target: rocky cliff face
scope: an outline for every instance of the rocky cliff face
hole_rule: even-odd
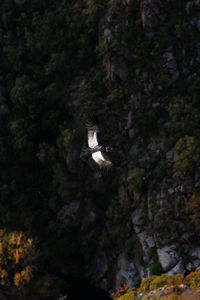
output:
[[[0,138],[0,193],[0,211],[1,227],[7,231],[22,231],[39,241],[37,245],[41,258],[37,266],[46,274],[60,273],[64,276],[86,277],[110,292],[123,284],[134,285],[151,274],[185,274],[200,267],[200,246],[199,242],[200,210],[200,90],[199,86],[200,80],[200,0],[74,0],[42,1],[6,0],[0,7],[0,45],[0,100],[0,125],[2,134]],[[99,179],[88,165],[80,160],[80,151],[86,140],[85,122],[89,114],[96,114],[103,128],[102,140],[105,145],[111,145],[114,149],[110,156],[113,166],[105,180]],[[12,279],[13,272],[8,263],[6,271]]]
[[[133,285],[149,275],[164,272],[168,274],[186,273],[200,267],[199,225],[200,206],[199,189],[199,120],[199,70],[200,54],[199,33],[200,1],[184,1],[134,0],[132,1],[109,1],[98,17],[99,38],[98,51],[104,74],[101,84],[105,94],[93,100],[91,112],[96,110],[106,131],[106,137],[112,143],[115,150],[112,159],[115,165],[107,182],[97,182],[89,173],[92,189],[100,198],[106,196],[106,204],[103,208],[93,200],[92,208],[84,208],[84,213],[88,215],[81,225],[88,228],[86,239],[95,239],[98,245],[98,250],[87,268],[86,274],[91,277],[102,287],[109,290],[124,284]],[[77,78],[77,85],[72,86],[72,92],[86,88],[91,78],[85,78],[85,82]],[[67,154],[67,167],[77,174],[73,162],[76,154],[75,150]],[[77,109],[77,103],[73,102],[72,106]],[[79,96],[80,104],[84,102]],[[96,225],[96,221],[99,227],[98,231]]]

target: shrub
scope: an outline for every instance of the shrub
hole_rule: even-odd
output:
[[[167,296],[166,300],[178,300],[179,299],[178,296],[177,296],[173,294],[168,296]]]
[[[132,289],[129,289],[125,294],[120,296],[116,295],[116,293],[113,293],[112,295],[114,299],[121,300],[135,300],[136,298],[136,291],[133,287]]]
[[[160,263],[161,262],[157,262],[153,263],[150,267],[150,271],[151,275],[161,275],[162,271],[162,267]]]
[[[141,193],[145,191],[147,186],[147,180],[146,176],[139,171],[138,170],[132,182],[132,186],[134,191]]]
[[[158,261],[158,257],[156,247],[153,247],[149,249],[148,252],[149,258],[155,260],[153,261]]]
[[[165,274],[160,275],[162,276],[155,276],[153,280],[150,282],[150,286],[149,287],[150,291],[153,290],[154,290],[161,287],[165,285],[167,281],[167,277],[169,277]]]
[[[150,283],[157,277],[155,276],[150,276],[152,277],[145,278],[142,282],[138,291],[139,292],[143,293],[147,293],[150,289]]]
[[[128,289],[130,288],[129,285],[125,284],[125,285],[119,287],[121,288],[118,288],[116,292],[112,293],[113,298],[115,298],[119,297],[127,292]]]
[[[183,283],[183,276],[181,274],[177,274],[172,276],[168,276],[167,283],[167,285],[179,285]]]
[[[192,272],[184,279],[181,274],[171,275],[162,274],[161,276],[156,276],[154,275],[150,277],[146,278],[141,282],[140,286],[136,291],[134,288],[127,290],[125,294],[120,296],[120,293],[114,293],[115,298],[113,299],[124,300],[146,299],[153,300],[160,300],[164,299],[168,300],[189,299],[198,299],[194,297],[196,297],[199,291],[191,290],[186,289],[187,293],[184,293],[185,289],[182,288],[181,284],[185,284],[190,286],[191,288],[198,289],[200,288],[200,271],[196,270],[195,272]],[[156,289],[154,296],[150,297],[152,296],[147,293]],[[157,290],[162,287],[165,287],[161,290]],[[123,292],[125,290],[122,288]],[[142,295],[142,299],[141,297],[140,293]],[[163,295],[163,297],[160,296]]]
[[[23,270],[19,273],[15,273],[14,276],[14,284],[18,289],[22,289],[25,284],[30,282],[33,276],[33,268],[29,266],[26,266],[24,270]]]
[[[154,290],[163,286],[166,284],[168,276],[165,274],[160,275],[162,276],[156,276],[154,275],[143,280],[141,284],[139,289],[138,290],[139,293],[146,293],[150,291]]]
[[[14,232],[8,233],[4,230],[0,230],[0,283],[3,285],[10,285],[14,284],[19,290],[27,283],[31,280],[33,276],[33,272],[35,268],[33,262],[37,256],[37,252],[34,244],[33,239],[27,237],[21,232]]]
[[[192,288],[200,289],[200,272],[199,270],[195,270],[197,271],[192,272],[186,276],[185,281],[185,283],[191,287]]]
[[[167,170],[167,166],[163,165],[159,165],[153,170],[153,174],[152,175],[155,180],[159,182],[166,176]]]

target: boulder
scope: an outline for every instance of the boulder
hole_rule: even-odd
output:
[[[174,245],[170,245],[172,246],[164,246],[163,248],[157,249],[157,251],[158,257],[162,267],[163,271],[166,272],[168,271],[175,266],[178,260],[178,256],[176,251],[173,249],[175,249]]]
[[[167,275],[171,275],[180,274],[183,276],[185,275],[186,271],[184,267],[182,262],[180,260],[171,270],[166,273]]]
[[[200,260],[199,259],[195,259],[193,260],[186,265],[186,269],[191,272],[192,271],[193,271],[200,267]]]
[[[142,246],[143,250],[146,250],[150,248],[155,247],[155,241],[153,237],[152,236],[148,236],[150,235],[146,232],[145,231],[138,233],[138,237]]]

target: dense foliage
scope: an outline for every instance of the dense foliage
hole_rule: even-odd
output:
[[[156,237],[156,246],[168,241],[188,245],[199,238],[200,208],[199,162],[200,106],[199,71],[200,51],[197,44],[199,32],[195,24],[198,15],[194,7],[194,0],[188,9],[185,1],[163,0],[164,15],[157,23],[153,38],[146,33],[143,1],[130,1],[133,5],[124,7],[125,1],[113,0],[59,0],[55,1],[45,0],[4,0],[0,6],[0,75],[0,194],[1,262],[0,266],[1,284],[15,286],[14,292],[20,296],[29,292],[25,285],[33,279],[36,292],[41,291],[43,297],[57,297],[66,293],[66,285],[62,278],[66,273],[91,278],[106,289],[110,289],[114,283],[118,257],[122,256],[144,266],[144,246],[138,236],[131,220],[131,213],[139,206],[141,210],[140,230],[149,230],[150,235]],[[83,125],[90,113],[97,114],[103,126],[104,143],[111,142],[114,149],[111,160],[115,163],[104,183],[95,180],[93,171],[79,160],[80,150],[85,141],[85,130]],[[158,275],[163,272],[154,244],[145,255],[151,275]],[[49,291],[40,288],[44,280],[51,282]],[[186,231],[189,237],[181,237]],[[5,251],[11,254],[5,259]],[[12,242],[13,237],[20,242]]]
[[[7,232],[2,238],[2,243],[9,243],[9,236],[15,235],[16,230],[25,232],[30,240],[37,239],[37,246],[40,253],[39,261],[35,261],[35,266],[40,274],[57,270],[59,265],[72,262],[73,266],[77,264],[81,269],[82,254],[84,250],[79,248],[79,237],[81,233],[77,224],[72,222],[65,224],[65,220],[59,219],[57,215],[63,205],[70,202],[72,197],[82,197],[82,191],[78,193],[71,189],[71,174],[67,171],[65,163],[66,152],[71,144],[77,142],[75,129],[82,125],[82,118],[75,127],[73,122],[74,112],[70,105],[71,98],[70,89],[75,77],[86,74],[99,63],[95,51],[98,40],[96,21],[91,20],[86,4],[72,1],[27,1],[23,5],[19,5],[12,0],[1,2],[0,11],[0,42],[1,46],[0,71],[0,124],[1,128],[0,145],[0,227]],[[1,276],[3,282],[7,273],[13,272],[13,263],[5,264],[5,274]],[[19,285],[21,280],[18,275],[13,273],[15,284]],[[22,270],[24,262],[20,259],[17,263]],[[81,110],[76,116],[81,116]],[[88,9],[92,9],[90,3]],[[94,79],[92,84],[96,84]],[[82,142],[79,137],[78,142]],[[80,137],[80,128],[78,133]],[[32,256],[30,251],[30,260]]]

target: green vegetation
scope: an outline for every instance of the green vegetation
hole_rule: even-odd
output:
[[[87,12],[92,19],[93,20],[97,22],[102,15],[105,10],[106,6],[107,2],[106,4],[107,1],[103,0],[96,0],[98,1],[91,0],[87,0],[87,4],[88,8],[87,7]],[[78,6],[79,4],[77,3],[76,5]]]
[[[191,16],[186,15],[185,4],[171,0],[165,3],[163,19],[155,30],[155,35],[151,40],[144,31],[141,13],[142,5],[132,12],[127,12],[121,1],[91,0],[84,1],[78,0],[27,0],[21,5],[13,0],[4,0],[0,6],[0,190],[0,279],[2,285],[8,286],[13,299],[22,295],[28,299],[32,282],[36,291],[43,291],[42,297],[57,298],[65,292],[64,283],[57,275],[60,271],[85,277],[93,275],[98,259],[104,257],[111,269],[116,262],[110,258],[123,254],[127,258],[143,263],[143,253],[131,220],[132,212],[141,201],[143,212],[141,227],[145,227],[151,221],[157,244],[168,235],[181,243],[191,243],[181,238],[182,233],[192,232],[194,240],[198,238],[200,221],[199,153],[200,119],[200,89],[198,29],[189,21],[197,17],[195,9],[191,9]],[[103,143],[112,145],[114,150],[110,155],[114,165],[103,183],[97,181],[93,170],[79,160],[80,151],[85,141],[84,124],[89,114],[97,114],[103,127]],[[154,248],[149,255],[151,262],[151,274],[159,275],[162,271]],[[166,276],[146,280],[141,287],[147,290],[164,282]],[[166,68],[163,55],[169,47],[176,61],[175,66]],[[109,290],[115,276],[112,271],[100,276]],[[176,161],[167,160],[166,155],[169,150],[174,148],[178,151]],[[52,281],[50,291],[40,289],[46,277],[48,282]],[[133,141],[138,145],[137,153],[131,155],[130,151]],[[152,199],[152,216],[148,215],[148,199]],[[196,287],[199,274],[187,282]],[[178,70],[179,78],[172,80],[174,67]],[[127,298],[134,297],[136,291],[131,289]],[[148,147],[153,141],[156,146],[153,150]],[[184,187],[184,192],[173,185]],[[127,116],[132,110],[132,120]]]
[[[190,288],[195,289],[199,289],[199,279],[200,273],[198,270],[189,274],[184,278],[179,274],[173,275],[169,275],[163,274],[160,276],[152,276],[143,280],[140,285],[139,289],[133,288],[129,288],[128,291],[126,286],[119,288],[116,293],[113,294],[114,299],[123,300],[136,300],[138,295],[142,296],[141,300],[148,299],[156,300],[159,299],[165,299],[172,300],[178,299],[182,300],[187,299],[184,297],[191,297],[191,299],[195,299],[195,295],[197,296],[197,292],[196,295],[193,290],[190,290]],[[162,293],[155,293],[150,299],[145,297],[150,292],[156,290],[163,287]],[[181,288],[181,285],[186,285],[189,293],[184,296],[184,289]],[[161,294],[163,295],[164,292],[165,297],[161,297]]]
[[[197,141],[196,141],[194,137],[185,136],[184,138],[180,138],[176,144],[176,146],[178,154],[178,158],[175,163],[174,166],[174,175],[173,173],[174,178],[178,180],[181,179],[183,180],[188,177],[192,177],[195,173],[195,170],[198,163],[200,159],[199,149],[199,145]]]
[[[139,241],[135,238],[132,238],[126,241],[123,253],[125,257],[125,258],[135,260],[138,262],[142,263],[143,259],[143,253],[141,245]]]
[[[140,172],[140,170],[138,170],[135,176],[132,181],[132,187],[135,192],[139,192],[141,193],[146,191],[147,185],[147,179],[145,174]]]
[[[162,267],[160,263],[161,262],[157,262],[153,263],[150,267],[150,271],[151,275],[161,275],[162,273]]]

